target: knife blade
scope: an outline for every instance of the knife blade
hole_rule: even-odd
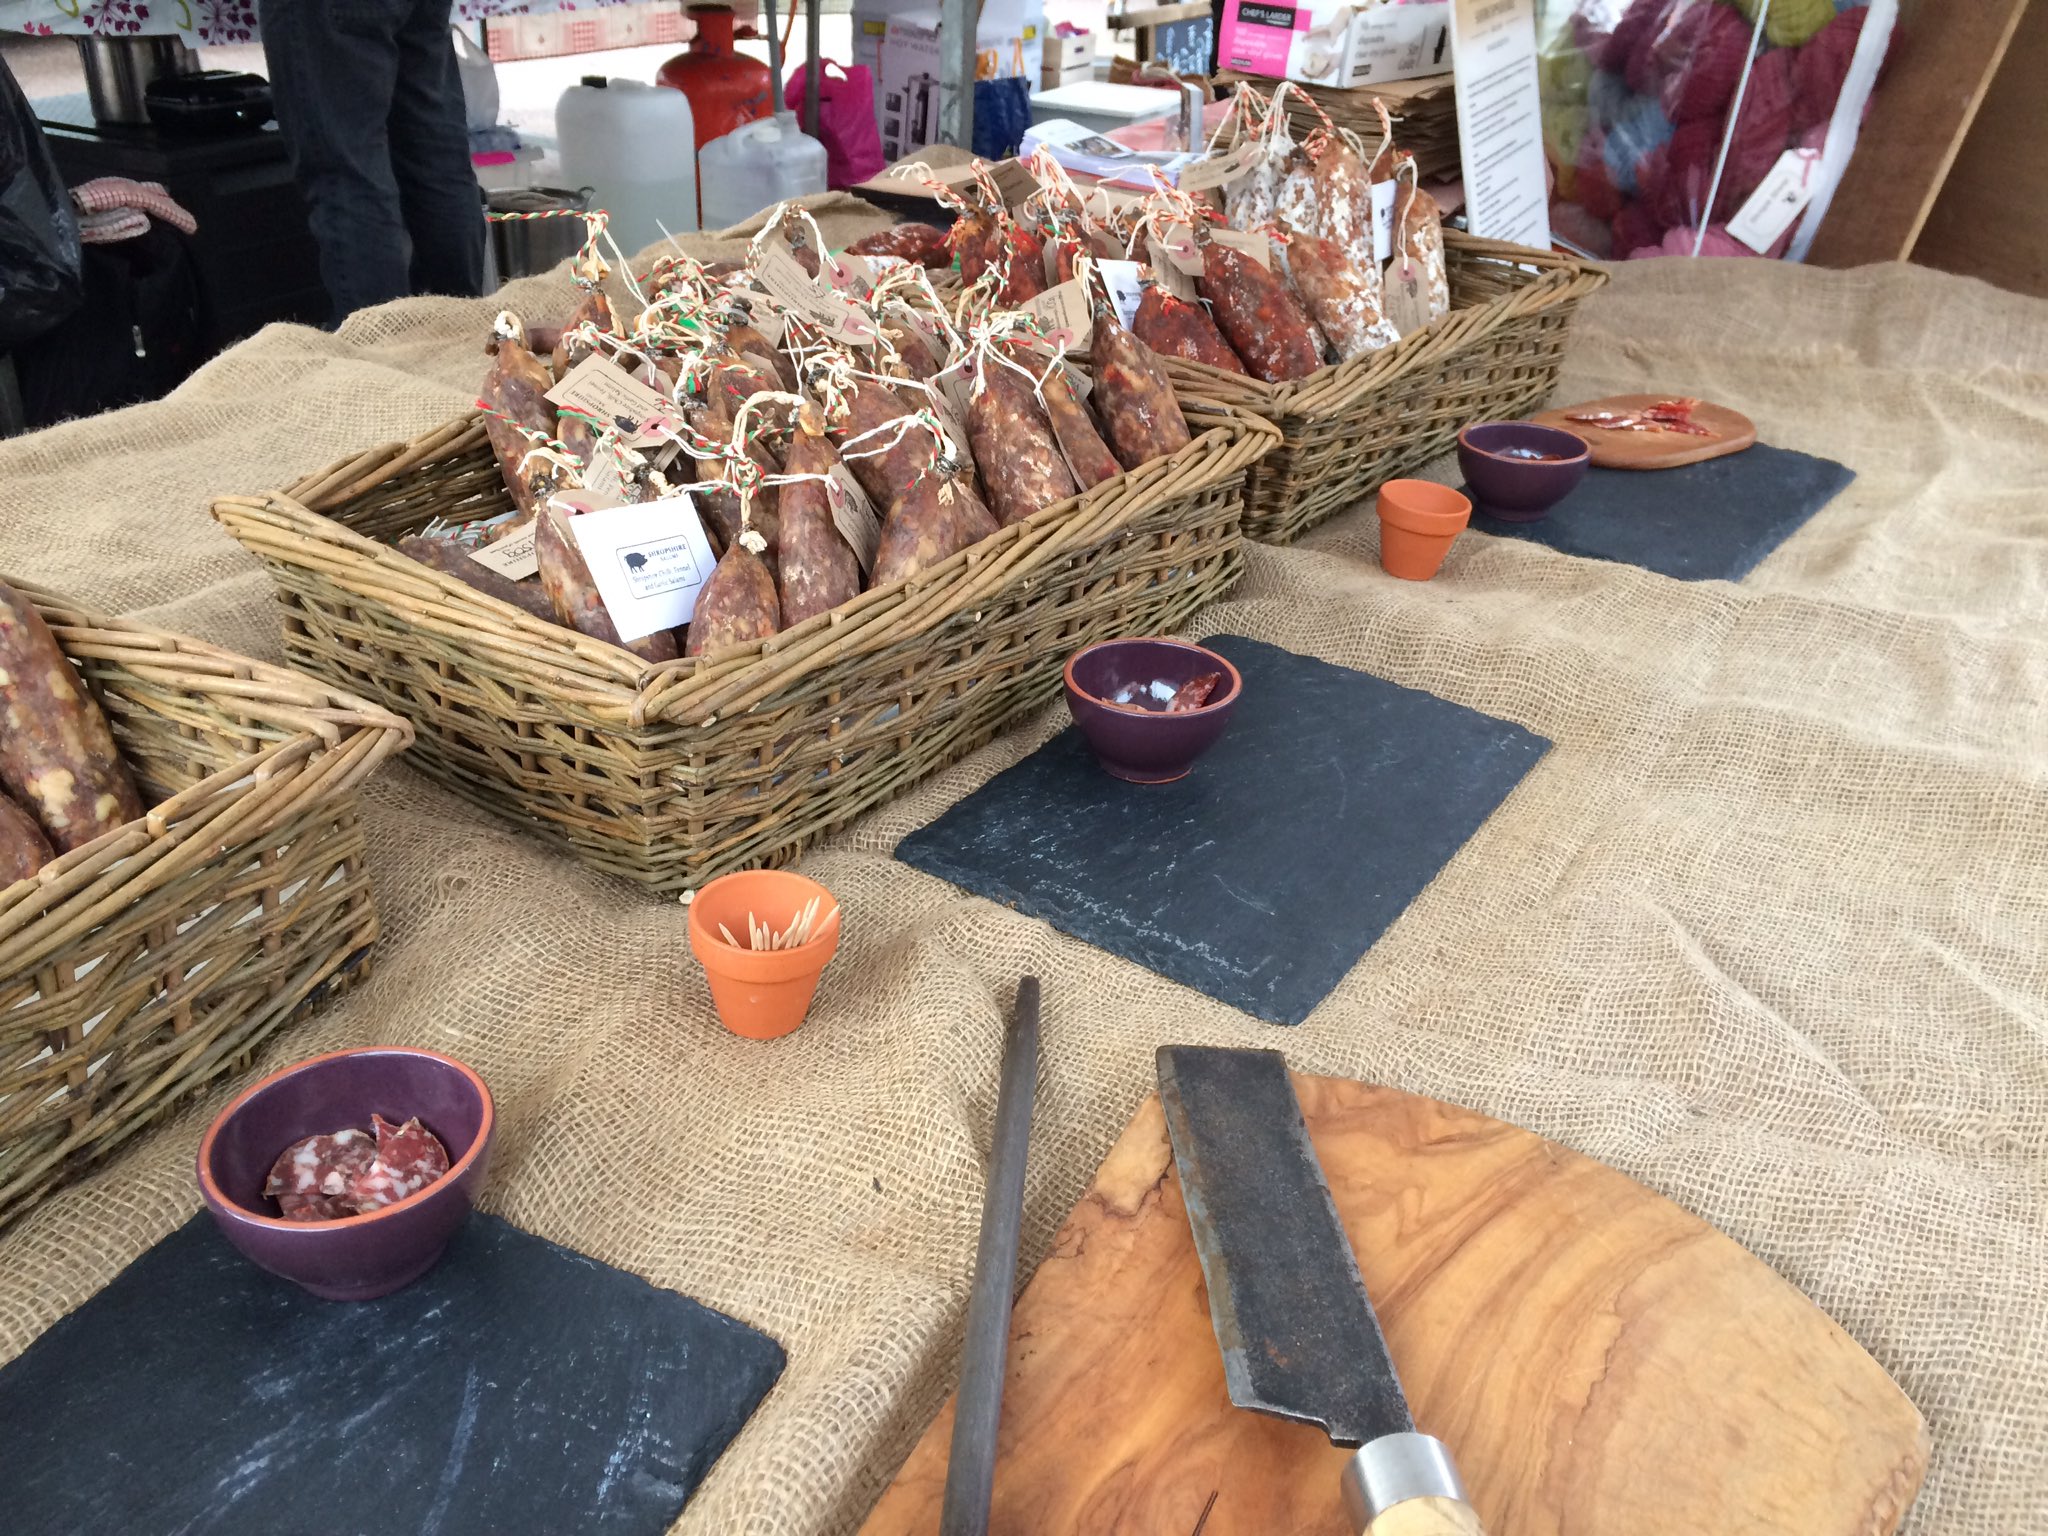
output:
[[[1283,1056],[1277,1051],[1165,1046],[1157,1052],[1159,1090],[1231,1398],[1240,1407],[1318,1426],[1337,1444],[1359,1448],[1342,1473],[1341,1494],[1356,1531],[1374,1536],[1482,1536],[1447,1447],[1416,1427],[1303,1118]]]

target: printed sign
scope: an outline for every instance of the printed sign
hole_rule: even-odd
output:
[[[1025,308],[1047,339],[1057,344],[1063,342],[1070,351],[1087,347],[1092,334],[1092,316],[1083,284],[1078,278],[1045,291],[1030,300]]]
[[[1450,9],[1452,45],[1457,81],[1456,106],[1468,228],[1473,235],[1544,249],[1549,248],[1548,173],[1542,137],[1534,0],[1455,0]]]
[[[686,624],[692,616],[699,591],[715,569],[716,560],[691,497],[683,493],[647,503],[589,512],[567,520],[606,608],[622,640],[629,641]]]
[[[845,296],[813,280],[786,247],[771,243],[762,253],[756,275],[764,290],[782,303],[808,317],[831,337],[860,344],[872,343],[876,338],[873,327]]]

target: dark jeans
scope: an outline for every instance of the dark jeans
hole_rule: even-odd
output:
[[[312,230],[319,245],[322,275],[339,319],[357,309],[417,292],[476,296],[483,291],[485,226],[471,161],[460,78],[450,30],[450,0],[258,0],[258,17],[278,118],[309,204]]]

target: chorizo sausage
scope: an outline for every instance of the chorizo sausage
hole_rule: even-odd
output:
[[[1451,304],[1440,212],[1434,197],[1420,188],[1412,156],[1401,153],[1391,264],[1420,264],[1431,321],[1449,312]]]
[[[1057,368],[1045,382],[1042,392],[1047,415],[1079,489],[1084,491],[1123,472],[1121,466],[1110,451],[1064,368]]]
[[[700,591],[689,627],[685,655],[694,657],[769,638],[781,629],[781,616],[775,581],[760,557],[750,546],[749,529],[731,543],[712,575]]]
[[[791,628],[860,594],[861,574],[856,554],[840,534],[832,516],[830,496],[825,485],[817,480],[794,480],[780,488],[780,554],[777,581],[782,627]],[[793,476],[826,476],[839,462],[837,453],[825,436],[822,415],[815,406],[806,404],[799,413],[787,458],[787,472]]]
[[[1322,357],[1305,312],[1280,275],[1237,249],[1211,241],[1203,246],[1204,272],[1197,280],[1199,294],[1209,301],[1217,323],[1251,376],[1272,383],[1308,377],[1322,365]]]
[[[1290,272],[1297,292],[1341,359],[1347,359],[1386,347],[1399,339],[1396,329],[1383,317],[1376,261],[1360,270],[1336,242],[1310,234],[1296,232],[1288,244]]]
[[[971,446],[993,511],[1002,527],[1012,524],[1077,493],[1076,483],[1063,458],[1049,420],[1028,383],[1005,362],[985,359],[970,395],[968,417]]]
[[[535,522],[536,549],[541,583],[555,613],[556,621],[594,639],[620,646],[647,661],[656,663],[676,659],[677,650],[673,633],[662,630],[630,642],[621,640],[567,522],[570,514],[550,503],[542,507]]]
[[[537,582],[516,582],[475,560],[451,539],[409,536],[399,540],[395,547],[402,553],[487,595],[508,603],[548,623],[561,622],[546,591]]]
[[[1315,167],[1315,199],[1312,217],[1306,220],[1283,219],[1288,229],[1314,235],[1330,242],[1352,262],[1362,268],[1377,266],[1370,177],[1360,154],[1347,139],[1338,136],[1329,141]]]
[[[956,480],[944,478],[934,470],[917,475],[884,517],[871,585],[877,588],[924,572],[997,531],[995,520],[977,498]]]
[[[541,461],[530,471],[525,463],[532,444],[517,428],[522,427],[545,436],[553,435],[557,419],[555,406],[544,398],[554,382],[543,362],[516,340],[500,339],[480,395],[485,403],[511,420],[486,414],[483,423],[503,478],[516,506],[525,515],[532,515],[552,487],[552,475]]]
[[[924,337],[914,327],[907,325],[883,325],[882,332],[903,368],[907,377],[920,381],[929,380],[940,371],[941,365]]]
[[[1273,220],[1292,227],[1313,228],[1316,222],[1318,206],[1318,169],[1302,147],[1296,146],[1291,152],[1282,170],[1275,197]]]
[[[726,331],[725,340],[728,347],[758,375],[764,369],[772,371],[780,389],[793,393],[797,391],[798,383],[794,362],[772,344],[764,333],[744,322],[735,321]]]
[[[1094,316],[1091,350],[1097,410],[1113,453],[1127,470],[1178,450],[1190,441],[1190,432],[1160,360],[1120,322],[1107,304],[1098,301]]]
[[[570,332],[587,323],[604,333],[616,336],[621,330],[608,296],[600,288],[592,287],[586,290],[564,324],[552,349],[551,360],[555,376],[559,379],[596,349],[596,344],[585,338],[572,338]]]
[[[0,792],[0,888],[33,875],[55,857],[55,852],[34,819],[10,796]]]
[[[1132,316],[1131,331],[1160,356],[1176,356],[1243,376],[1247,373],[1243,364],[1229,344],[1206,307],[1174,295],[1154,280],[1143,284],[1139,306]]]
[[[831,436],[851,472],[879,507],[888,508],[933,461],[937,446],[929,433],[917,426],[908,427],[895,442],[885,448],[893,425],[909,412],[904,400],[889,386],[865,378],[855,384],[838,419],[831,423]]]
[[[1046,291],[1044,237],[1040,232],[1014,220],[1003,220],[1004,273],[998,293],[998,303],[1005,307],[1019,307]]]
[[[963,285],[972,287],[1000,254],[1000,244],[993,215],[982,209],[969,209],[960,214],[951,228],[949,242],[958,260]]]
[[[922,222],[906,222],[861,238],[846,248],[849,252],[863,256],[884,256],[917,263],[929,269],[942,270],[952,265],[952,255],[948,248],[946,231]]]
[[[106,719],[35,606],[15,589],[0,581],[0,687],[4,687],[4,730],[0,730],[0,787],[32,815],[56,852],[68,852],[145,814],[141,795],[119,754]]]

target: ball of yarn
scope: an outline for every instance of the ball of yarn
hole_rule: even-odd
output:
[[[1684,35],[1685,53],[1665,76],[1661,100],[1667,115],[1675,123],[1722,116],[1729,105],[1749,51],[1752,30],[1735,11],[1721,4],[1696,4],[1685,17]]]
[[[1628,0],[1619,18],[1594,61],[1599,68],[1624,76],[1636,51],[1661,28],[1671,0]]]
[[[1585,104],[1593,65],[1585,53],[1559,40],[1538,54],[1539,83],[1546,110],[1553,104]]]
[[[1587,88],[1587,103],[1594,122],[1604,129],[1619,118],[1632,98],[1625,81],[1618,73],[1596,69],[1589,76]]]
[[[1632,48],[1622,67],[1625,79],[1631,90],[1639,94],[1654,96],[1660,93],[1668,58],[1670,40],[1683,16],[1680,6],[1686,0],[1635,0],[1628,15],[1632,18],[1639,13],[1649,13],[1635,38]]]
[[[1834,0],[1773,0],[1764,27],[1766,38],[1774,46],[1783,48],[1796,47],[1805,43],[1834,21],[1836,13]]]
[[[1604,156],[1610,177],[1618,189],[1628,196],[1639,196],[1640,173],[1652,155],[1670,139],[1672,128],[1656,98],[1632,95],[1625,107],[1606,130]]]
[[[1629,259],[1644,259],[1665,256],[1693,257],[1697,227],[1679,226],[1668,230],[1661,240],[1652,245],[1631,250],[1628,254]],[[1723,225],[1708,225],[1698,253],[1702,257],[1751,257],[1757,254],[1729,233]]]
[[[1724,221],[1732,216],[1766,176],[1793,138],[1792,105],[1795,93],[1792,69],[1795,50],[1777,48],[1760,55],[1753,66],[1732,135],[1719,195],[1716,199],[1711,219]]]
[[[1653,204],[1660,218],[1668,225],[1693,225],[1701,222],[1721,138],[1721,126],[1718,119],[1695,119],[1678,124],[1666,148],[1663,176],[1654,191]]]
[[[1612,222],[1612,251],[1628,252],[1656,245],[1663,239],[1664,226],[1646,206],[1639,202],[1626,203]]]
[[[1564,104],[1552,105],[1546,102],[1542,117],[1543,136],[1551,159],[1561,167],[1569,168],[1575,164],[1589,126],[1589,111],[1583,104]]]
[[[1605,158],[1605,135],[1597,128],[1590,128],[1582,141],[1575,165],[1574,187],[1577,200],[1593,217],[1610,221],[1620,210],[1622,199],[1606,169]]]
[[[1792,65],[1794,86],[1792,125],[1794,132],[1802,132],[1829,119],[1845,82],[1868,9],[1860,6],[1839,13],[1795,54]]]

